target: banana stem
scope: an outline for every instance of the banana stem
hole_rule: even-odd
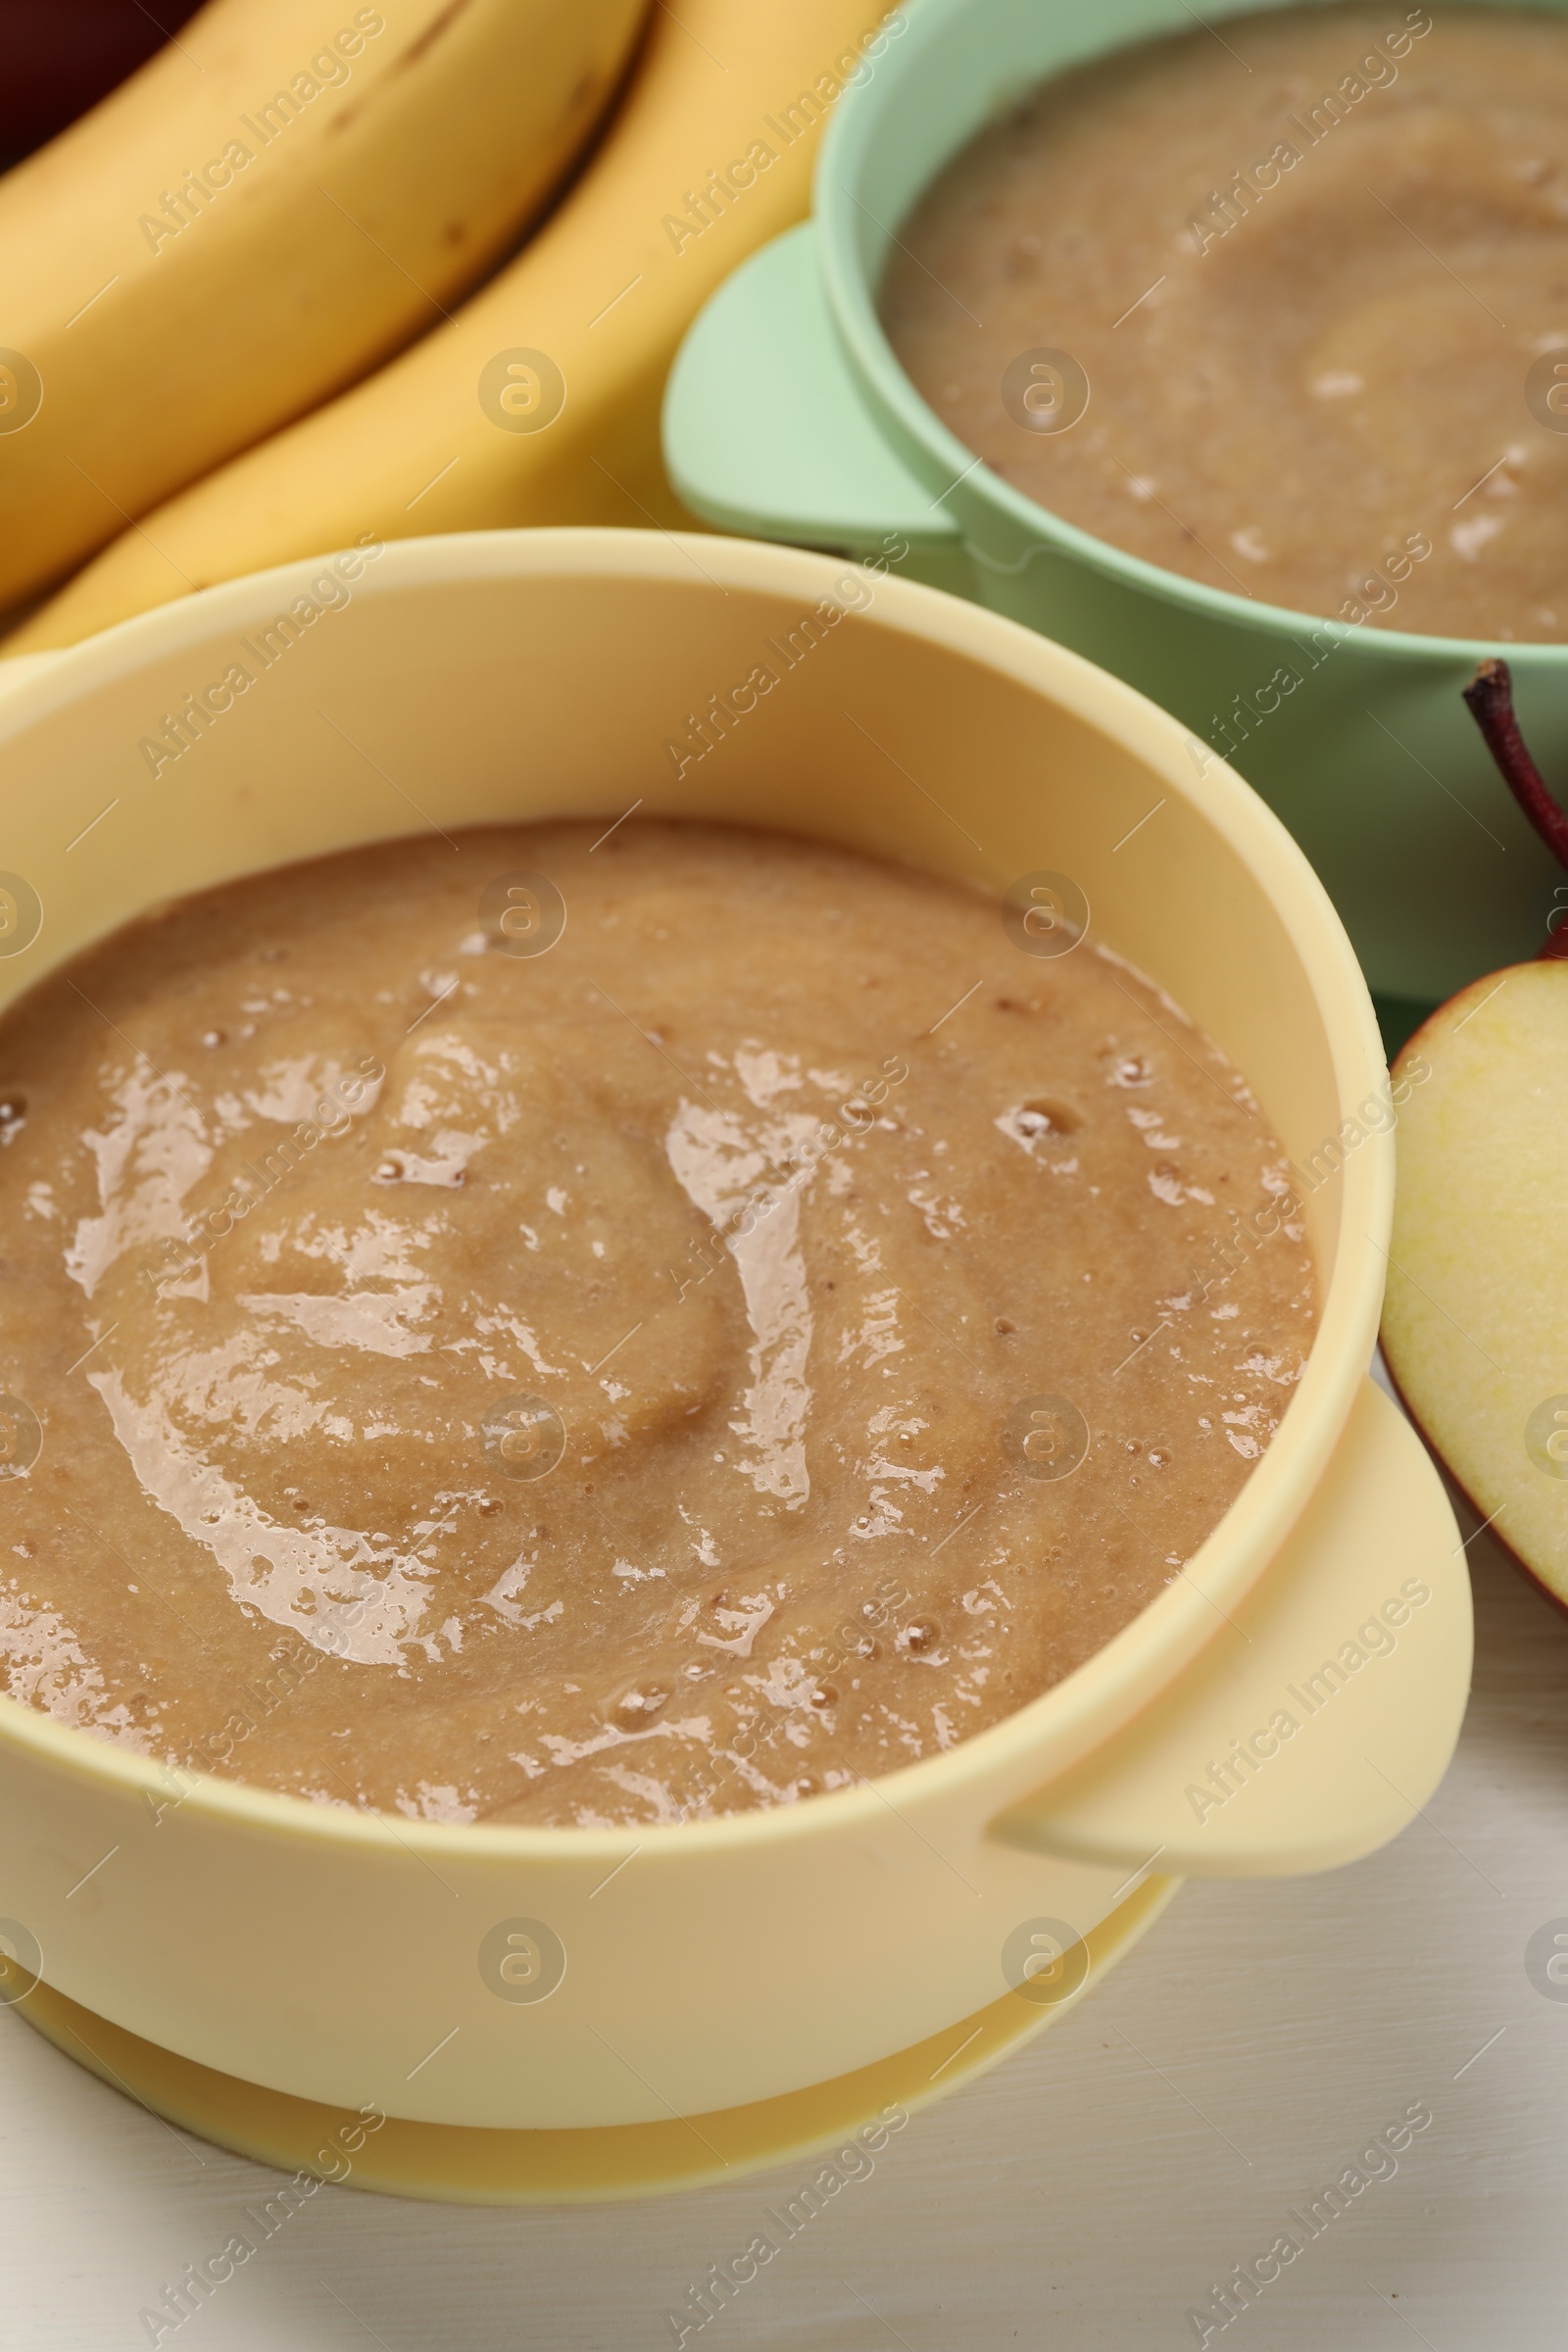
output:
[[[1461,691],[1502,777],[1537,834],[1568,871],[1568,815],[1549,791],[1524,740],[1513,704],[1511,673],[1505,660],[1490,657],[1482,660],[1470,684]],[[1568,958],[1568,925],[1560,932],[1548,926],[1547,938],[1539,954],[1545,958]]]

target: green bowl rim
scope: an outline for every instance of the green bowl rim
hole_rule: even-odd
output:
[[[901,102],[904,84],[957,18],[979,18],[999,0],[920,0],[903,10],[908,36],[879,61],[877,71],[848,87],[826,131],[813,177],[813,218],[820,270],[834,325],[877,421],[893,420],[926,454],[951,467],[955,478],[936,504],[978,475],[987,501],[1035,541],[1015,569],[1022,574],[1038,552],[1054,549],[1143,594],[1275,640],[1328,628],[1340,644],[1358,645],[1370,625],[1274,606],[1229,590],[1220,590],[1150,563],[1073,525],[1013,488],[954,434],[918,393],[892,349],[860,264],[850,207],[863,211],[886,235],[892,233],[854,193],[883,116]],[[1530,669],[1568,663],[1568,642],[1452,637],[1377,627],[1372,629],[1372,648],[1434,666],[1499,655]],[[1257,0],[1218,0],[1217,14],[1228,17],[1257,6]],[[1157,35],[1152,26],[1129,43],[1111,43],[1073,64]],[[989,562],[965,532],[964,547],[981,565]]]

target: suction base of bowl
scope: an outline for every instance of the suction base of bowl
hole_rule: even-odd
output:
[[[186,2059],[117,2027],[39,1981],[16,2008],[60,2050],[176,2128],[270,2167],[385,2194],[470,2205],[579,2204],[668,2193],[781,2165],[825,2150],[896,2106],[911,2112],[983,2073],[1082,1998],[1165,1908],[1181,1882],[1152,1876],[1087,1936],[1090,1969],[1071,1998],[1053,2004],[1010,1993],[923,2042],[836,2079],[766,2100],[667,2122],[557,2130],[508,2130],[440,2125],[389,2117],[351,2158],[330,2144],[346,2121],[341,2110],[260,2086]]]

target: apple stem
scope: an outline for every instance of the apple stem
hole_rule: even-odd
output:
[[[1461,691],[1501,775],[1538,836],[1568,871],[1568,815],[1548,789],[1525,742],[1514,708],[1511,673],[1506,661],[1491,656],[1480,661],[1473,681]],[[1559,932],[1550,928],[1540,954],[1544,958],[1568,958],[1568,927]]]

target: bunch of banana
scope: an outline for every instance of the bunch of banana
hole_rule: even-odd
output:
[[[819,130],[847,83],[866,73],[905,22],[897,12],[878,29],[879,0],[680,0],[677,14],[659,9],[632,83],[590,169],[535,239],[455,317],[374,376],[143,517],[4,645],[7,656],[65,644],[200,586],[365,539],[522,524],[686,522],[664,482],[659,453],[661,393],[677,345],[709,294],[746,255],[806,215]]]
[[[0,607],[56,577],[158,502],[362,375],[435,321],[515,238],[577,153],[613,91],[644,15],[646,0],[212,0],[150,63],[74,126],[0,180]]]

